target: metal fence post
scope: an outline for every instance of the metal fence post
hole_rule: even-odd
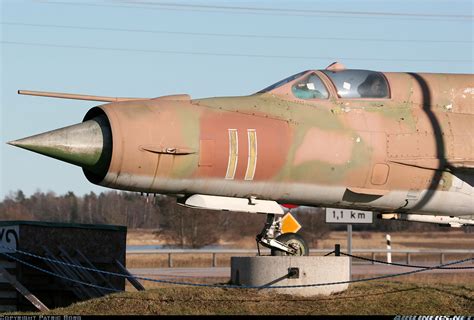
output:
[[[173,267],[172,254],[173,253],[168,253],[168,267],[171,268]]]

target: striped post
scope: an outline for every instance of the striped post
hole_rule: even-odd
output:
[[[391,250],[391,236],[388,234],[386,234],[387,253],[387,261],[388,263],[392,263]]]

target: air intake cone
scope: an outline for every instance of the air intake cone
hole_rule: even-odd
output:
[[[110,127],[105,116],[99,116],[90,120],[74,125],[13,141],[7,143],[12,145],[63,161],[79,166],[87,170],[97,174],[103,174],[108,167],[110,160],[112,148],[112,141]]]

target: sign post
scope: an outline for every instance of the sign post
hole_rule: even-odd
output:
[[[373,221],[373,212],[369,211],[365,211],[357,210],[346,209],[326,208],[326,223],[347,224],[347,251],[349,255],[352,255],[352,224],[371,224]],[[349,261],[350,261],[349,266],[350,278],[351,280],[352,268],[352,259],[350,256]]]
[[[347,238],[348,254],[351,255],[352,255],[352,224],[348,224],[347,227]],[[350,280],[352,280],[352,276],[351,278],[352,272],[352,257],[349,257],[349,270]]]

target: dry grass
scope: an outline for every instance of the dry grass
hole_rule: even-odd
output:
[[[392,249],[421,248],[430,249],[428,248],[474,249],[474,233],[464,233],[462,230],[450,229],[445,232],[429,232],[423,233],[403,232],[391,233],[392,245]],[[353,248],[377,248],[382,249],[386,248],[385,233],[379,232],[353,232]],[[135,230],[129,230],[127,236],[127,245],[164,245],[168,244],[165,239],[162,239],[155,234],[154,230],[146,229],[137,229]],[[340,243],[342,248],[345,248],[347,241],[347,235],[345,231],[339,231],[335,232],[331,232],[323,239],[317,241],[315,248],[322,249],[333,248],[336,243]],[[239,239],[231,241],[226,241],[222,240],[219,244],[232,248],[247,249],[254,249],[256,245],[255,242],[255,237],[244,237]]]
[[[153,229],[129,229],[127,232],[127,240],[126,238],[127,245],[161,245],[166,244],[163,239],[161,239],[155,234]]]
[[[403,283],[426,284],[464,285],[467,284],[474,285],[474,273],[435,273],[437,274],[429,273],[419,273],[410,275],[393,278],[384,279],[383,283]],[[231,280],[227,277],[219,278],[220,277],[212,278],[195,278],[191,277],[179,278],[152,276],[147,276],[155,279],[176,281],[178,282],[202,284],[227,284]],[[147,290],[156,288],[169,287],[170,285],[163,283],[139,280]],[[374,275],[353,275],[352,280],[365,279],[374,277]],[[130,283],[126,282],[126,291],[136,292],[136,290]],[[367,281],[368,284],[382,282],[382,280]]]
[[[157,314],[164,315],[228,315],[232,314],[249,315],[273,315],[277,314],[300,315],[347,315],[351,314],[370,315],[380,314],[384,315],[407,314],[445,314],[468,315],[474,313],[474,287],[472,283],[465,285],[452,285],[423,283],[378,281],[353,285],[345,292],[328,296],[317,296],[306,298],[274,293],[267,291],[189,287],[160,287],[140,292],[128,292],[106,296],[101,298],[75,304],[69,307],[52,310],[48,315],[65,315],[69,314],[82,315],[130,314],[135,315]]]
[[[165,254],[150,254],[142,255],[132,254],[127,256],[127,268],[164,268],[168,267],[168,256]],[[211,254],[172,254],[173,266],[178,268],[183,267],[211,267],[212,263],[212,258]],[[230,255],[227,254],[217,255],[217,266],[224,267],[230,266]]]
[[[474,233],[465,233],[461,230],[450,230],[445,232],[435,232],[421,233],[405,232],[391,233],[391,239],[392,249],[430,249],[434,248],[447,249],[474,249]],[[386,242],[385,233],[379,232],[353,232],[353,248],[359,248],[363,249],[370,248],[386,249]],[[324,239],[318,240],[316,248],[333,248],[335,243],[340,243],[342,248],[346,248],[347,240],[347,236],[346,232],[332,232]]]
[[[434,285],[438,284],[455,285],[463,285],[467,284],[472,285],[474,284],[474,273],[430,273],[420,273],[394,278],[393,282],[413,283],[420,284],[429,284]],[[366,275],[362,277],[367,277]]]

